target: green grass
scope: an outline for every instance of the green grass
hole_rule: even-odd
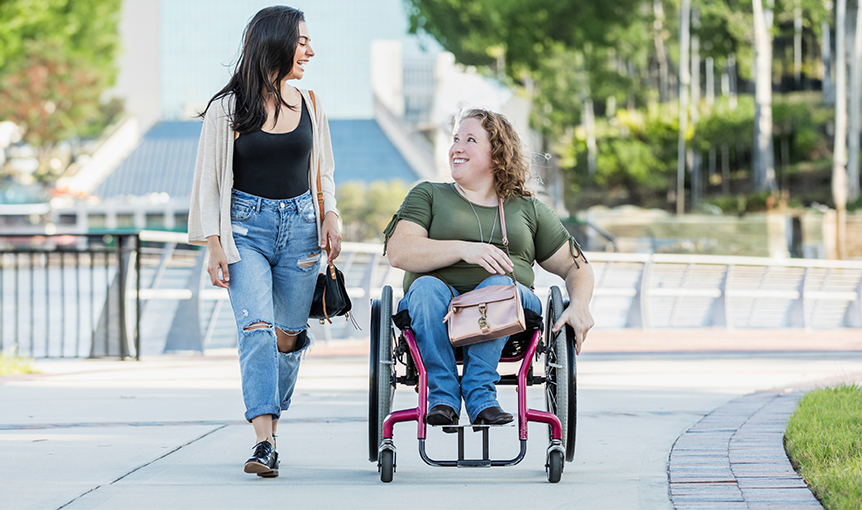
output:
[[[0,353],[0,376],[9,375],[32,373],[36,372],[36,369],[32,367],[30,359],[16,356],[8,356]]]
[[[843,385],[833,388],[821,389],[810,392],[801,399],[795,412],[789,420],[785,435],[785,447],[794,467],[806,481],[811,489],[827,510],[858,510],[862,504],[862,387],[855,385]]]

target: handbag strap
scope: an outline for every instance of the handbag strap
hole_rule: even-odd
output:
[[[318,158],[318,163],[316,175],[317,193],[316,191],[317,200],[319,208],[318,209],[321,216],[321,224],[322,224],[324,212],[324,200],[322,190],[320,174],[320,162]],[[336,274],[334,266],[329,257],[330,251],[330,247],[328,239],[325,248],[327,254],[328,268],[332,279],[336,280]],[[315,94],[314,94],[313,90],[308,90],[311,99],[313,108],[315,115],[315,120],[317,115]]]
[[[498,205],[501,222],[502,234],[502,241],[507,255],[511,261],[511,256],[509,248],[509,241],[508,241],[503,201],[502,197],[498,197]],[[507,276],[508,276],[512,279],[513,285],[516,285],[516,280],[514,276],[513,272],[507,272]]]

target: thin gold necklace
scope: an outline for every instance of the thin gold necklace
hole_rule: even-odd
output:
[[[460,192],[470,206],[477,220],[478,226],[479,226],[480,242],[485,243],[483,233],[482,225],[477,212],[474,207],[472,203],[466,196],[463,192],[463,188],[461,188],[456,182],[456,185],[460,191]],[[496,226],[499,213],[498,207],[497,209],[492,226],[491,232],[487,244],[491,244],[491,242]]]

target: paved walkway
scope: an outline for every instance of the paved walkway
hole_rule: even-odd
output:
[[[318,345],[303,366],[293,406],[280,427],[281,477],[267,481],[242,473],[241,464],[250,452],[252,433],[241,417],[242,401],[235,353],[202,357],[158,356],[138,363],[101,360],[38,360],[42,374],[0,378],[0,490],[3,508],[66,509],[237,508],[262,495],[295,507],[402,509],[408,500],[413,508],[440,508],[440,493],[455,507],[472,508],[533,506],[540,500],[544,509],[792,508],[782,498],[808,489],[788,482],[793,473],[763,463],[780,459],[780,431],[799,393],[784,389],[806,387],[828,380],[862,380],[862,345],[854,349],[818,337],[820,351],[777,352],[760,344],[757,335],[736,334],[736,342],[749,348],[728,352],[693,352],[696,341],[665,332],[673,352],[641,348],[652,341],[629,331],[631,344],[626,352],[620,339],[608,352],[600,352],[613,342],[601,334],[592,335],[578,362],[578,424],[576,461],[567,465],[560,484],[547,484],[543,470],[547,433],[542,426],[531,426],[527,458],[516,467],[486,470],[436,469],[424,465],[416,452],[415,427],[397,425],[398,469],[392,484],[380,484],[375,467],[366,460],[367,344]],[[491,454],[509,458],[518,433],[513,427],[492,436]],[[429,434],[428,448],[433,457],[446,458],[455,446],[450,435]],[[415,405],[415,392],[401,388],[394,397],[397,409]],[[528,389],[528,404],[543,408],[541,387]],[[515,392],[508,389],[499,392],[504,409],[514,408]],[[718,475],[710,482],[691,479],[708,471]],[[723,459],[728,469],[695,462]],[[770,439],[773,450],[760,449],[760,439]],[[764,434],[752,427],[764,423],[773,428]],[[467,449],[481,447],[472,436]]]
[[[786,423],[801,396],[801,392],[759,392],[738,398],[710,413],[679,437],[672,449],[669,461],[669,477],[671,498],[675,509],[709,508],[714,509],[791,510],[808,510],[822,507],[803,480],[793,469],[785,453],[783,439]]]

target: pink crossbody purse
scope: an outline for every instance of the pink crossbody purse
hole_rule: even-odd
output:
[[[512,285],[496,285],[470,291],[453,298],[450,302],[448,312],[443,321],[447,324],[450,341],[454,347],[469,345],[522,332],[526,329],[523,307],[521,303],[520,292],[513,273],[507,274],[512,280]],[[504,246],[509,254],[505,217],[502,198],[498,198],[498,205],[500,214]]]

